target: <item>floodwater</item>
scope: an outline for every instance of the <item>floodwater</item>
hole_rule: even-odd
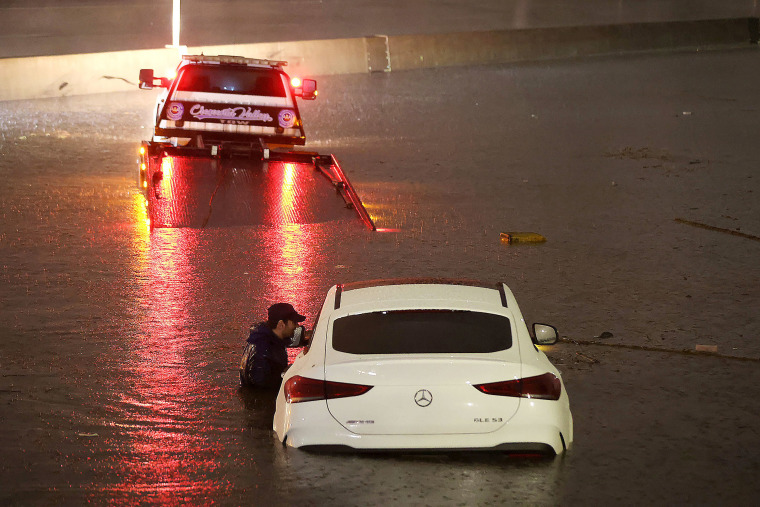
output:
[[[530,64],[322,78],[319,100],[301,106],[311,150],[335,154],[382,232],[371,232],[339,199],[316,214],[281,213],[261,220],[252,206],[262,198],[245,176],[204,224],[167,222],[151,231],[136,181],[138,141],[148,136],[152,91],[0,104],[0,236],[1,280],[0,500],[4,504],[156,503],[169,504],[443,504],[456,505],[640,503],[752,504],[757,497],[760,352],[757,329],[760,300],[758,191],[758,52],[753,50],[648,55]],[[527,320],[554,323],[567,340],[589,341],[607,331],[602,345],[563,343],[547,351],[566,379],[575,421],[575,445],[565,456],[546,460],[485,454],[359,455],[310,454],[280,446],[271,432],[272,399],[238,390],[237,364],[247,330],[274,301],[290,301],[312,321],[326,291],[334,283],[402,276],[444,276],[507,281],[521,303]],[[301,207],[286,182],[310,180],[272,173],[273,205]],[[500,243],[500,232],[531,231],[546,235],[547,243],[521,246]],[[699,345],[718,346],[718,355],[682,353]],[[676,217],[721,228],[711,231],[675,221]]]

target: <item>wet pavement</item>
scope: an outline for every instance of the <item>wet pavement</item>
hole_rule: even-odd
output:
[[[0,503],[13,505],[102,503],[223,504],[506,504],[754,504],[758,494],[758,364],[757,309],[760,305],[759,241],[729,231],[760,237],[758,158],[758,52],[751,50],[649,55],[323,78],[319,100],[301,106],[310,149],[337,155],[381,231],[374,233],[341,207],[304,222],[285,212],[260,224],[248,219],[150,231],[135,181],[138,142],[148,135],[152,91],[0,104],[0,259],[0,348]],[[332,283],[396,276],[446,276],[506,281],[520,302],[527,320],[554,323],[566,339],[602,345],[563,343],[546,351],[564,374],[575,420],[575,445],[566,456],[548,460],[485,454],[319,455],[280,447],[271,431],[271,399],[238,390],[237,364],[246,330],[274,301],[287,300],[312,319]],[[500,243],[500,232],[535,231],[549,238],[545,244],[519,246]],[[718,355],[687,353],[699,345],[717,346]],[[723,232],[676,222],[677,218],[719,227]],[[244,210],[246,195],[229,193],[225,203],[239,199]],[[284,178],[270,183],[287,190]]]

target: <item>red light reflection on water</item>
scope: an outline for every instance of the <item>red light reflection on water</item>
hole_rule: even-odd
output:
[[[311,297],[319,290],[316,286],[314,268],[315,244],[317,240],[312,228],[298,223],[303,211],[301,207],[305,201],[299,194],[311,190],[300,185],[299,170],[304,170],[293,164],[270,164],[267,179],[265,201],[266,223],[272,228],[264,234],[264,257],[269,264],[265,269],[268,276],[267,285],[267,294],[272,298],[271,302],[289,302],[302,313],[311,311],[312,302]],[[291,362],[302,349],[289,349],[289,355]],[[313,317],[308,315],[306,326],[313,322]]]
[[[161,163],[161,171],[162,177],[160,185],[161,185],[161,194],[167,199],[171,199],[173,195],[172,187],[172,183],[174,179],[174,173],[175,157],[163,157]]]
[[[266,222],[271,226],[271,230],[265,233],[264,247],[266,254],[264,258],[272,264],[266,271],[270,276],[269,285],[273,291],[272,297],[276,300],[290,302],[297,308],[303,308],[306,302],[304,296],[308,286],[312,247],[307,228],[295,222],[299,213],[297,194],[300,190],[296,177],[296,167],[292,164],[272,164],[267,174],[267,181],[265,197]]]
[[[207,421],[213,411],[213,386],[204,380],[198,364],[198,350],[203,344],[204,337],[197,330],[193,320],[193,293],[198,284],[192,258],[197,248],[199,231],[188,229],[165,229],[151,233],[146,245],[144,298],[141,305],[145,311],[136,336],[131,338],[131,354],[125,367],[131,381],[131,388],[121,392],[116,424],[128,433],[129,444],[119,453],[120,461],[115,465],[122,484],[107,487],[117,498],[121,495],[161,504],[206,503],[224,487],[211,473],[218,467],[221,445],[209,438],[212,429]]]
[[[303,215],[307,212],[303,197],[305,193],[312,191],[311,187],[304,189],[304,180],[312,181],[299,175],[303,172],[313,172],[313,169],[306,168],[289,163],[279,163],[271,162],[265,176],[264,189],[265,202],[264,211],[264,222],[275,227],[280,227],[287,224],[304,223]]]

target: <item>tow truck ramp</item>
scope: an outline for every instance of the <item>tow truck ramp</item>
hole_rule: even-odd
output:
[[[371,230],[376,230],[375,224],[334,156],[308,152],[294,151],[262,153],[253,152],[247,156],[220,153],[208,148],[180,148],[143,142],[140,151],[139,185],[145,196],[150,227],[186,227],[197,228],[245,225],[270,225],[315,223],[348,219],[355,215]]]

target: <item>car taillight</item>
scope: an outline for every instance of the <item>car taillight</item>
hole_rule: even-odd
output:
[[[363,394],[370,390],[373,386],[319,380],[306,377],[294,376],[286,381],[284,387],[284,394],[287,402],[292,403],[358,396]]]
[[[542,375],[500,382],[475,385],[474,387],[485,394],[514,397],[519,397],[535,399],[558,400],[561,393],[561,382],[553,373],[547,373]]]

